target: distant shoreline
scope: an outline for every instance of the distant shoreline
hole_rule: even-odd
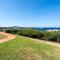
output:
[[[49,31],[60,31],[60,27],[21,27],[17,26],[13,26],[11,27],[0,27],[0,29],[23,29],[24,28],[37,30]]]

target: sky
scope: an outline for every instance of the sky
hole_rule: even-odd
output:
[[[0,0],[0,26],[13,26],[28,27],[60,27],[60,0]]]

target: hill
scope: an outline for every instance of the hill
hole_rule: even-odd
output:
[[[59,60],[60,58],[60,48],[54,47],[54,46],[43,43],[41,43],[32,39],[26,37],[20,36],[16,36],[18,37],[10,41],[3,43],[0,44],[0,60]]]

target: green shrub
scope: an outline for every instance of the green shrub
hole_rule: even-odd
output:
[[[12,33],[12,30],[5,30],[5,32],[10,33]]]
[[[57,31],[52,32],[42,31],[31,29],[27,29],[23,28],[25,29],[15,30],[17,29],[13,30],[4,30],[8,33],[16,34],[29,37],[38,39],[51,41],[58,42],[60,42],[60,31],[56,32]]]

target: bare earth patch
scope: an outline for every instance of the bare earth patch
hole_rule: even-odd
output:
[[[2,43],[13,39],[16,38],[16,35],[10,34],[11,33],[0,32],[0,34],[2,34],[6,36],[6,38],[0,39],[0,43]]]

